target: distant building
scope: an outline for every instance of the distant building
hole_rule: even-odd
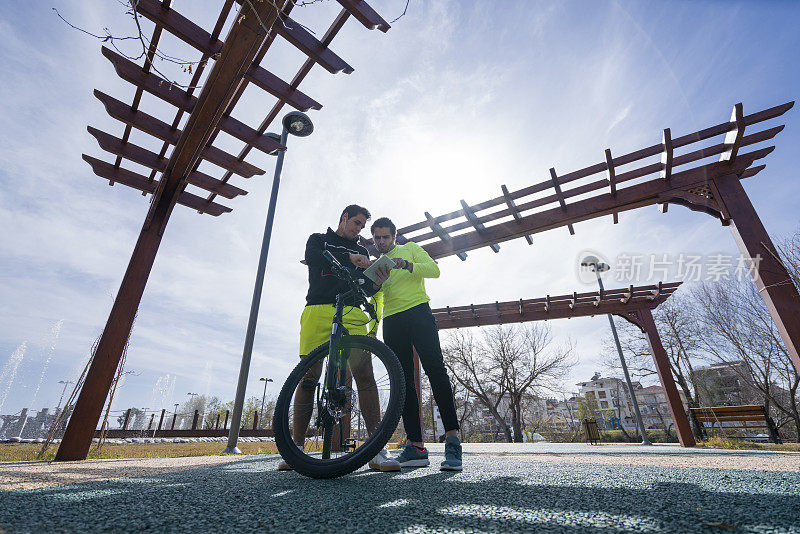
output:
[[[576,384],[580,388],[579,393],[584,399],[596,401],[597,409],[595,417],[599,424],[604,428],[610,429],[617,428],[621,425],[627,430],[635,430],[636,424],[632,403],[625,380],[614,377],[602,377],[598,372],[590,380]],[[631,382],[635,390],[642,389],[641,383]]]
[[[755,403],[759,403],[758,394],[749,387],[742,376],[746,376],[749,372],[744,362],[740,361],[734,361],[723,363],[718,363],[703,367],[694,368],[691,376],[697,390],[696,396],[701,406],[741,405]]]
[[[662,386],[656,385],[645,387],[646,388],[636,389],[635,394],[645,428],[661,428],[668,429],[674,425],[669,409],[665,392]],[[680,399],[686,408],[687,402],[684,393],[679,390]]]

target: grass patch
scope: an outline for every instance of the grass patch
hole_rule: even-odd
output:
[[[732,439],[717,435],[715,435],[706,440],[697,442],[699,446],[704,447],[722,449],[747,450],[760,450],[771,451],[794,452],[800,452],[800,444],[796,443],[772,444],[774,443],[760,443],[752,442],[740,439]]]
[[[93,459],[148,458],[162,458],[196,456],[218,455],[226,446],[226,442],[201,442],[197,443],[142,443],[106,444],[99,450],[93,445],[88,454],[88,458]],[[37,456],[42,444],[31,444],[13,443],[11,444],[0,444],[0,461],[33,461],[38,460]],[[248,442],[237,445],[243,454],[273,454],[278,452],[274,442],[259,442],[253,443]],[[53,460],[58,446],[51,446],[41,460]]]

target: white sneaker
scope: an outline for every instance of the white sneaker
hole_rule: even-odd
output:
[[[283,458],[280,463],[278,465],[278,470],[281,471],[286,471],[293,470],[293,469]],[[304,447],[297,447],[299,448],[304,451]]]
[[[369,463],[369,468],[375,470],[386,472],[397,471],[401,471],[401,466],[399,462],[390,456],[387,450],[383,448]]]

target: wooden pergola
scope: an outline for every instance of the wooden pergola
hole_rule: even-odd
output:
[[[214,27],[210,32],[171,8],[171,0],[139,0],[134,4],[137,13],[155,23],[142,66],[104,46],[101,50],[121,78],[135,87],[133,98],[125,102],[95,90],[95,95],[104,105],[110,116],[125,124],[121,138],[91,127],[87,128],[102,148],[113,156],[111,162],[83,155],[98,176],[152,195],[150,207],[64,435],[55,460],[85,459],[117,369],[168,220],[176,203],[216,217],[232,209],[215,201],[218,195],[230,200],[247,192],[229,182],[233,174],[248,178],[265,172],[244,160],[253,148],[269,154],[286,148],[266,132],[286,104],[301,111],[321,108],[321,104],[297,88],[316,63],[331,73],[351,73],[354,69],[328,47],[350,16],[366,27],[386,32],[390,26],[363,0],[338,0],[342,8],[324,35],[318,39],[289,16],[296,3],[290,0],[225,0]],[[160,41],[167,34],[189,45],[199,53],[199,61],[186,90],[155,74],[152,67]],[[260,64],[276,38],[282,38],[308,56],[291,81],[283,81]],[[246,87],[252,84],[278,99],[256,129],[234,118],[233,112]],[[145,93],[177,108],[171,121],[163,121],[138,109]],[[134,128],[163,142],[158,154],[129,142]],[[220,130],[244,143],[244,148],[235,156],[213,145]],[[123,161],[131,161],[150,169],[149,177],[124,168]],[[197,169],[204,160],[223,170],[218,178]],[[223,43],[219,36],[228,20],[233,22]],[[206,68],[210,69],[202,87],[198,87]]]
[[[610,314],[619,316],[639,327],[647,336],[656,369],[666,396],[669,409],[681,446],[690,447],[696,444],[691,428],[670,368],[668,357],[664,349],[651,312],[673,294],[682,282],[663,283],[658,284],[580,293],[574,292],[568,295],[549,296],[541,298],[453,307],[449,306],[432,310],[439,330],[581,317]]]
[[[455,255],[465,261],[470,250],[486,247],[498,253],[502,242],[523,237],[532,245],[534,234],[566,226],[573,236],[576,223],[610,215],[616,224],[621,212],[653,205],[665,213],[671,203],[713,216],[730,229],[743,256],[752,260],[751,273],[796,368],[800,373],[800,295],[740,181],[760,173],[766,165],[756,163],[774,150],[775,146],[763,146],[785,128],[782,124],[763,128],[763,123],[780,117],[794,106],[789,102],[745,116],[741,103],[734,105],[730,120],[675,137],[669,128],[663,130],[660,142],[629,153],[617,155],[607,148],[600,162],[562,175],[550,167],[548,179],[512,192],[502,184],[500,196],[472,205],[461,199],[459,209],[437,216],[424,212],[424,220],[398,229],[398,243],[416,241],[435,259]]]

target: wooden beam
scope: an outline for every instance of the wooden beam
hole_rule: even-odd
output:
[[[562,318],[584,317],[610,313],[622,316],[644,308],[653,309],[662,303],[676,291],[682,282],[662,283],[660,292],[657,297],[651,299],[653,291],[657,289],[659,285],[652,285],[604,290],[602,296],[598,301],[598,292],[574,293],[570,295],[548,296],[536,299],[478,304],[472,304],[465,306],[450,306],[431,310],[439,330],[455,328],[519,323]]]
[[[324,45],[298,23],[287,16],[282,22],[276,23],[273,27],[276,32],[318,64],[331,73],[335,74],[341,72],[349,74],[355,70],[343,60]]]
[[[372,30],[377,29],[385,33],[390,29],[390,25],[363,0],[337,0],[341,5],[360,22],[368,29]]]

